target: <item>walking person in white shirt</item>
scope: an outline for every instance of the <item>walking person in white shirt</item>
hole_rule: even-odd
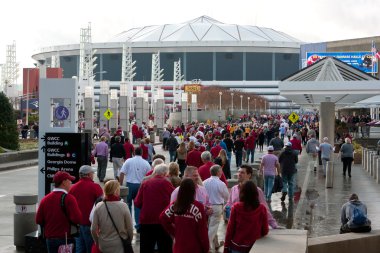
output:
[[[147,172],[151,170],[151,166],[147,161],[142,158],[142,150],[140,146],[135,149],[135,157],[127,159],[120,170],[120,176],[119,181],[121,186],[122,184],[123,186],[124,176],[126,176],[126,185],[129,191],[128,194],[127,203],[130,211],[132,214],[132,202],[136,197],[141,184]],[[134,209],[134,216],[136,225],[135,227],[138,233],[140,231],[139,218],[140,213],[140,209],[135,206]]]
[[[220,180],[220,176],[222,175],[222,170],[221,166],[217,165],[213,165],[210,169],[211,177],[207,179],[203,182],[207,192],[209,196],[209,201],[212,209],[212,213],[209,218],[208,234],[210,246],[210,252],[216,252],[219,247],[221,246],[218,241],[217,236],[218,227],[222,216],[224,203],[226,203],[229,197],[228,189],[225,183]]]

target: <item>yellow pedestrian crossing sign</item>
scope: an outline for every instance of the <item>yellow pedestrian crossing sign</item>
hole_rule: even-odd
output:
[[[113,114],[111,110],[109,109],[107,109],[103,115],[106,116],[104,117],[108,119],[106,120],[110,120],[112,118]]]
[[[288,119],[293,123],[297,122],[299,118],[299,116],[294,112],[293,112],[289,115]]]

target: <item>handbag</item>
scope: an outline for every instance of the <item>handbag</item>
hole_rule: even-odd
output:
[[[67,233],[65,233],[65,243],[64,245],[60,245],[58,248],[58,253],[73,253],[74,245],[73,243],[68,244],[67,239]]]
[[[282,179],[280,175],[276,175],[278,176],[275,176],[274,185],[272,191],[272,193],[281,192],[282,188],[283,188],[283,184]]]
[[[128,239],[125,239],[121,237],[119,232],[110,213],[107,204],[105,200],[103,201],[107,210],[109,216],[114,227],[122,242],[123,247],[124,249],[124,253],[134,253],[132,246],[131,241],[128,237]]]

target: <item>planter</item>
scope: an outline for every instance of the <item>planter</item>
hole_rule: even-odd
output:
[[[361,164],[362,162],[362,153],[360,152],[355,152],[354,155],[354,164]]]

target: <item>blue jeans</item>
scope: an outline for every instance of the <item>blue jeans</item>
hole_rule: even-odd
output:
[[[247,149],[246,161],[248,164],[250,153],[251,155],[251,163],[255,162],[254,161],[254,157],[255,149]]]
[[[136,198],[140,185],[141,184],[129,183],[127,182],[128,191],[127,204],[132,216],[132,203],[135,198]],[[136,230],[139,230],[140,226],[139,222],[140,210],[140,209],[135,206],[134,207],[134,216],[136,225],[135,226]]]
[[[229,151],[226,152],[227,156],[229,165],[231,166],[231,162],[232,152],[227,152]]]
[[[170,162],[174,162],[175,161],[176,151],[169,151],[170,161]]]
[[[294,189],[295,183],[296,173],[292,174],[282,174],[282,178],[283,184],[282,192],[285,193],[287,192],[288,194],[289,199],[292,199],[294,196]]]
[[[46,239],[46,242],[48,253],[57,253],[58,251],[59,246],[64,245],[65,245],[66,241],[65,239]],[[68,239],[68,244],[73,243],[74,243],[74,240],[72,239]]]
[[[76,253],[91,253],[92,245],[93,245],[93,241],[91,233],[90,226],[86,226],[80,225],[79,233],[79,237],[77,237],[75,238],[76,246]]]
[[[267,175],[265,175],[264,178],[264,190],[265,196],[267,201],[271,200],[272,191],[273,189],[275,176]]]

